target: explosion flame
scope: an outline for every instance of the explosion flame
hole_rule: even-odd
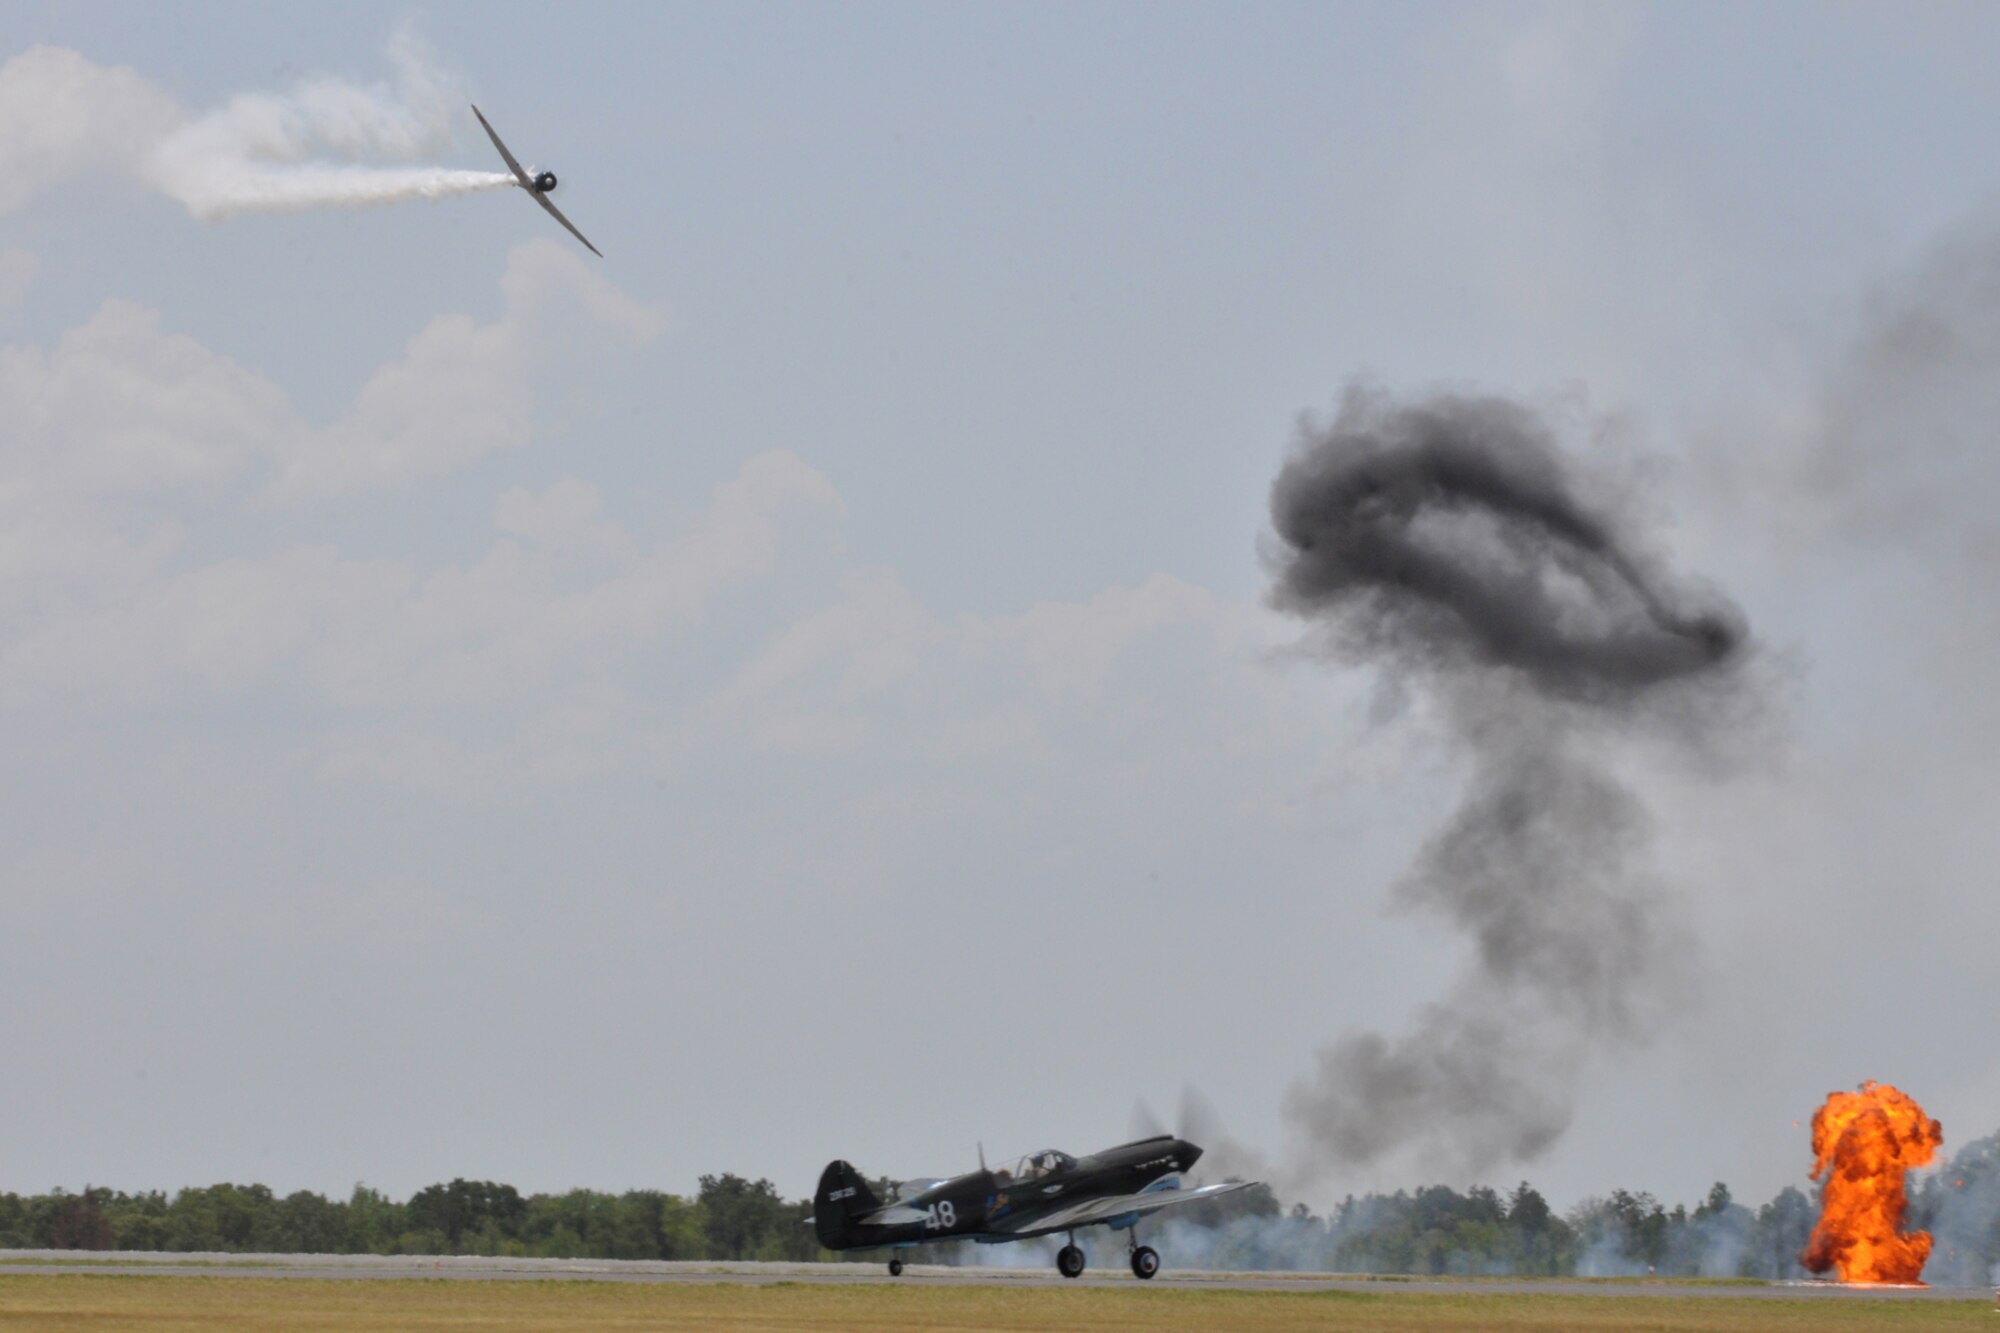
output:
[[[1906,1209],[1906,1173],[1931,1161],[1942,1142],[1941,1125],[1927,1116],[1915,1100],[1895,1087],[1866,1081],[1858,1092],[1832,1092],[1814,1118],[1812,1132],[1816,1163],[1811,1177],[1825,1180],[1821,1215],[1800,1262],[1815,1273],[1837,1268],[1841,1282],[1917,1284],[1932,1247],[1932,1236],[1924,1230],[1906,1234],[1901,1231]]]

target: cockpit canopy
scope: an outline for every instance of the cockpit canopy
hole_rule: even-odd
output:
[[[1068,1170],[1075,1165],[1076,1159],[1058,1150],[1050,1149],[1026,1155],[1010,1165],[995,1168],[994,1173],[996,1185],[1022,1184]]]

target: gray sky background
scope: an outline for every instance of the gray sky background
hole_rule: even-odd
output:
[[[1949,1149],[1999,1129],[1995,699],[2000,248],[1992,138],[2000,11],[1986,5],[643,7],[28,4],[0,24],[0,1189],[261,1181],[282,1191],[494,1177],[527,1189],[692,1187],[702,1171],[762,1174],[800,1195],[835,1154],[887,1175],[949,1170],[1052,1143],[1083,1151],[1125,1136],[1136,1096],[1170,1109],[1188,1081],[1283,1172],[1285,1089],[1349,1026],[1396,1033],[1458,973],[1464,942],[1388,905],[1390,887],[1456,795],[1463,767],[1424,705],[1385,718],[1373,676],[1313,662],[1263,599],[1265,500],[1298,422],[1359,374],[1396,390],[1459,385],[1551,405],[1639,502],[1678,564],[1745,604],[1783,704],[1747,771],[1725,778],[1635,740],[1616,757],[1655,809],[1654,858],[1695,941],[1682,1011],[1652,1044],[1597,1060],[1553,1152],[1493,1174],[1534,1180],[1560,1203],[1622,1185],[1692,1202],[1718,1177],[1753,1200],[1806,1176],[1809,1116],[1829,1089],[1892,1080],[1943,1120]],[[322,75],[406,101],[395,58],[416,40],[457,139],[427,160],[497,167],[463,102],[474,97],[608,258],[597,262],[514,193],[202,223],[145,182],[145,155],[173,123]],[[1420,1160],[1314,1184],[1308,1200],[1439,1178]]]

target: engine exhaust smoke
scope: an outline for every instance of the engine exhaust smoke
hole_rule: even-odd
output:
[[[144,170],[154,184],[200,219],[211,222],[244,214],[366,207],[419,199],[433,199],[514,185],[511,174],[425,165],[384,166],[380,159],[410,160],[450,147],[454,123],[467,102],[432,66],[427,49],[406,30],[392,38],[389,55],[395,74],[394,86],[362,86],[326,76],[307,80],[288,95],[245,94],[168,132],[151,153]]]
[[[317,164],[281,167],[243,162],[209,161],[174,185],[163,179],[162,185],[200,221],[217,221],[252,213],[299,212],[331,207],[360,208],[421,199],[429,200],[515,185],[513,177],[501,173],[435,168],[390,169]]]
[[[1649,829],[1644,806],[1611,772],[1601,751],[1614,732],[1657,730],[1696,744],[1717,732],[1745,692],[1739,687],[1749,639],[1742,614],[1724,598],[1671,581],[1565,456],[1550,425],[1528,407],[1498,398],[1443,394],[1409,401],[1354,387],[1329,425],[1308,429],[1273,487],[1273,602],[1316,626],[1330,656],[1376,666],[1387,686],[1429,690],[1473,765],[1465,798],[1394,891],[1399,903],[1442,916],[1474,944],[1472,965],[1446,998],[1425,1008],[1403,1038],[1351,1031],[1320,1051],[1315,1071],[1292,1086],[1286,1109],[1306,1148],[1308,1177],[1413,1150],[1454,1172],[1474,1173],[1544,1152],[1567,1128],[1576,1079],[1594,1041],[1645,1036],[1673,991],[1684,930],[1640,862]]]

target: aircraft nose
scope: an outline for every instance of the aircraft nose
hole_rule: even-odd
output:
[[[1176,1157],[1180,1171],[1190,1170],[1198,1159],[1203,1155],[1203,1149],[1185,1140],[1181,1140],[1177,1142]]]

